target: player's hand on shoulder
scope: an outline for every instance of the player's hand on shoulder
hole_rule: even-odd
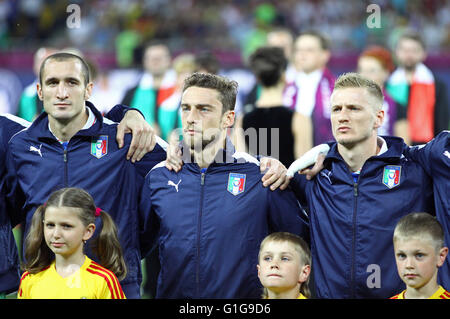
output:
[[[298,174],[302,174],[306,175],[306,179],[309,180],[310,180],[320,172],[324,167],[323,163],[326,156],[326,155],[321,153],[317,156],[317,160],[314,165],[313,167],[300,170]]]
[[[286,167],[278,160],[274,158],[268,157],[263,157],[260,161],[260,169],[261,173],[265,173],[261,180],[262,180],[264,188],[269,186],[272,191],[277,189],[278,187],[282,190],[286,189],[289,184],[290,180],[286,175],[287,171]]]
[[[165,164],[166,168],[171,171],[179,172],[181,169],[183,165],[182,156],[182,151],[181,151],[179,139],[177,130],[174,130],[170,136],[168,145],[167,150],[167,156]]]
[[[133,163],[142,159],[146,154],[154,149],[156,142],[155,132],[151,125],[145,121],[144,117],[137,111],[131,110],[127,111],[123,119],[119,124],[117,128],[117,134],[116,139],[120,149],[124,144],[124,136],[127,132],[132,134],[132,138],[128,153],[127,154],[127,160],[131,160]]]

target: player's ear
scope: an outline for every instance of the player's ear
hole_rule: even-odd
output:
[[[40,100],[43,101],[42,87],[40,83],[38,82],[36,86],[37,90],[37,94]]]
[[[376,117],[375,124],[375,128],[378,128],[382,126],[384,119],[385,111],[381,109],[382,110],[378,110],[375,115]]]
[[[229,128],[233,126],[235,121],[235,112],[230,110],[225,112],[224,113],[222,116],[223,128]]]
[[[91,96],[92,94],[93,84],[94,83],[90,82],[86,85],[85,92],[85,100],[88,100]]]

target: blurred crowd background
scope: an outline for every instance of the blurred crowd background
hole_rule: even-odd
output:
[[[283,150],[290,148],[283,163],[287,166],[311,146],[332,138],[327,104],[336,77],[345,72],[357,71],[373,77],[384,88],[386,125],[379,134],[399,135],[412,144],[427,142],[440,129],[449,129],[450,49],[450,0],[165,0],[0,0],[0,113],[11,113],[31,121],[42,112],[42,104],[36,96],[36,83],[41,61],[51,53],[63,50],[83,56],[90,65],[94,91],[90,100],[101,112],[106,112],[116,104],[121,103],[139,108],[161,137],[167,140],[172,129],[180,125],[179,107],[182,82],[186,75],[195,71],[219,73],[239,82],[239,92],[236,104],[237,126],[244,128],[278,126],[286,137],[282,140]],[[279,95],[280,105],[258,112],[258,99],[268,91]],[[275,52],[252,54],[259,48],[268,44],[282,46],[287,63]],[[411,36],[404,44],[401,62],[397,50],[402,33],[416,31],[424,41]],[[156,278],[144,278],[144,296],[152,296]],[[373,29],[367,21],[378,15],[367,7],[375,3],[379,9],[379,25]],[[311,30],[318,33],[300,39],[298,35]],[[73,28],[77,13],[73,5],[80,10],[79,24]],[[267,76],[266,61],[277,77]],[[286,117],[276,123],[275,118],[280,114]],[[285,78],[276,72],[286,69]],[[284,86],[279,87],[279,79],[285,80]],[[408,77],[415,72],[414,80]],[[329,41],[322,40],[323,34]],[[427,55],[421,56],[422,49]],[[291,113],[284,111],[287,106]]]
[[[327,66],[335,75],[356,70],[358,56],[368,46],[376,44],[392,50],[399,35],[406,29],[418,30],[425,41],[427,53],[426,65],[450,87],[450,0],[274,0],[270,1],[250,0],[223,0],[219,1],[189,0],[0,0],[0,111],[17,114],[21,93],[37,78],[32,63],[38,49],[43,47],[76,49],[88,59],[92,66],[97,86],[103,87],[103,93],[97,96],[103,100],[98,107],[104,111],[123,100],[128,90],[136,86],[141,77],[143,68],[142,61],[145,46],[153,41],[164,43],[170,50],[170,61],[184,53],[197,55],[209,52],[217,61],[219,72],[237,80],[240,85],[239,98],[236,106],[240,111],[256,80],[248,67],[248,57],[257,48],[266,43],[268,32],[280,27],[290,30],[294,37],[301,32],[312,29],[324,33],[330,40],[331,57]],[[380,9],[381,24],[379,28],[368,28],[367,19],[372,12],[366,11],[369,4],[377,4]],[[78,5],[81,13],[80,28],[68,28],[68,19],[72,13],[67,7],[71,4]]]

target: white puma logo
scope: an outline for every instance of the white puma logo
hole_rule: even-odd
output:
[[[450,153],[447,151],[446,151],[442,154],[448,157],[450,160]]]
[[[173,181],[169,180],[167,185],[174,186],[176,190],[177,193],[178,191],[178,187],[181,181],[181,178],[177,184],[176,185]]]
[[[30,146],[29,151],[37,152],[40,156],[41,157],[42,157],[41,148],[42,148],[42,144],[40,144],[39,149],[34,146]]]
[[[322,176],[328,179],[329,183],[332,184],[331,177],[330,179],[331,173],[331,171],[328,171],[328,174],[323,171],[320,172],[321,176]]]

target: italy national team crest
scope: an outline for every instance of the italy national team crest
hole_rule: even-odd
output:
[[[98,139],[93,138],[91,144],[91,154],[99,159],[107,154],[108,148],[108,136],[106,135],[102,135],[97,138]]]
[[[401,172],[401,166],[400,166],[389,165],[384,167],[383,180],[383,184],[387,186],[388,188],[392,188],[397,186],[400,184]]]
[[[235,195],[235,196],[244,192],[245,188],[245,184],[246,176],[245,174],[231,173],[229,175],[227,190],[232,194]]]

